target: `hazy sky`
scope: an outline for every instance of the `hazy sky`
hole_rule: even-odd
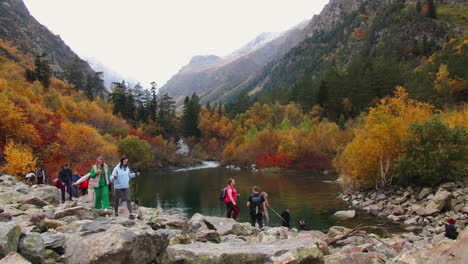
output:
[[[224,56],[239,48],[263,32],[277,32],[285,30],[320,12],[328,0],[186,0],[169,0],[165,1],[153,0],[24,0],[32,15],[54,33],[59,35],[80,57],[95,57],[105,65],[124,75],[131,76],[140,81],[148,88],[150,81],[156,81],[160,87],[183,66],[187,64],[192,56],[212,54]]]

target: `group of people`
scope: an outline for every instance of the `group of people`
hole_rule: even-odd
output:
[[[139,172],[133,173],[128,166],[129,162],[128,158],[124,156],[121,158],[119,163],[111,170],[105,162],[103,157],[99,156],[97,159],[96,164],[92,166],[89,173],[83,176],[74,177],[77,173],[73,174],[68,163],[66,164],[60,169],[58,177],[55,185],[61,189],[62,198],[62,202],[65,202],[65,195],[68,191],[70,201],[78,197],[76,186],[82,185],[86,186],[86,190],[89,190],[88,201],[94,201],[95,209],[99,209],[110,210],[109,194],[113,192],[113,205],[115,216],[118,216],[118,207],[121,202],[126,202],[128,211],[130,215],[129,217],[132,221],[134,218],[130,197],[129,184],[129,179],[140,175]],[[82,194],[86,194],[84,190]]]
[[[269,217],[268,210],[270,207],[268,200],[268,195],[266,192],[262,192],[258,186],[253,186],[251,195],[250,193],[247,201],[245,206],[249,207],[250,221],[251,225],[255,227],[257,223],[260,228],[269,225]],[[234,187],[236,183],[234,179],[230,178],[227,183],[227,187],[222,190],[222,200],[226,206],[226,217],[236,220],[239,214],[239,208],[237,205],[237,199],[240,195]],[[289,210],[287,209],[279,215],[282,221],[282,226],[290,227],[290,217]],[[302,220],[300,226],[305,229],[309,227]]]

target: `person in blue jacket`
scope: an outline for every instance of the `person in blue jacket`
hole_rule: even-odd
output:
[[[139,172],[133,174],[128,166],[128,159],[124,155],[120,160],[120,162],[114,169],[111,176],[111,179],[114,183],[114,188],[115,192],[114,197],[114,206],[115,216],[118,216],[119,199],[122,199],[122,202],[126,201],[128,210],[130,215],[129,219],[134,220],[135,218],[133,215],[131,202],[130,199],[129,183],[129,179],[140,175]]]

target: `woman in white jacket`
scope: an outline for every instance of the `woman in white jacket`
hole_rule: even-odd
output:
[[[126,200],[128,210],[130,215],[129,219],[134,220],[135,218],[132,213],[132,207],[130,199],[129,184],[129,179],[140,175],[139,172],[133,174],[128,166],[128,159],[124,155],[120,161],[120,162],[114,169],[110,178],[114,183],[114,188],[115,192],[114,197],[114,206],[115,216],[118,216],[119,199],[122,199],[122,202]]]

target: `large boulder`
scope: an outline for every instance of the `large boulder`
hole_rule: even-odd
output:
[[[459,264],[463,264],[468,263],[468,232],[463,232],[465,233],[461,233],[457,240],[450,240],[445,238],[433,245],[421,248],[411,248],[407,250],[402,251],[395,259],[395,263],[410,264],[414,263],[437,264],[442,263]]]
[[[38,233],[28,233],[20,239],[19,246],[19,253],[32,263],[41,263],[43,262],[45,253],[44,242],[40,234]]]
[[[205,217],[204,221],[208,228],[217,231],[219,235],[226,235],[230,233],[231,233],[233,227],[237,222],[233,219],[229,218],[213,217]]]
[[[44,232],[46,233],[41,233],[41,236],[44,242],[45,249],[46,248],[51,248],[49,249],[59,248],[63,248],[65,244],[66,240],[66,238],[65,234],[58,232]]]
[[[98,217],[97,213],[93,211],[85,209],[83,206],[75,206],[77,207],[73,207],[64,209],[57,209],[54,214],[54,218],[56,219],[63,218],[69,216],[75,216],[79,218],[77,219],[83,220],[87,219],[88,220],[92,220]]]
[[[31,190],[28,196],[32,198],[32,197],[36,197],[48,203],[55,205],[59,205],[61,200],[61,195],[59,189],[53,186],[43,185],[34,185],[31,189]]]
[[[216,264],[221,263],[225,264],[266,263],[319,263],[323,257],[323,253],[317,246],[316,241],[310,238],[302,238],[298,239],[280,240],[268,242],[262,242],[253,244],[245,242],[222,243],[218,244],[197,242],[192,244],[184,245],[176,245],[168,247],[166,251],[167,256],[163,263],[168,264],[184,263],[203,264]]]
[[[202,229],[201,229],[196,233],[195,238],[195,240],[201,242],[205,242],[220,243],[221,241],[220,235],[214,230]]]
[[[333,216],[338,218],[345,219],[350,218],[354,218],[356,213],[356,211],[354,210],[349,210],[345,211],[337,211]]]
[[[41,208],[49,204],[40,198],[36,197],[29,197],[24,200],[20,202],[23,204],[27,204],[36,206]]]
[[[232,228],[231,233],[238,236],[249,236],[258,234],[260,231],[260,230],[248,223],[235,223]]]
[[[324,264],[353,264],[357,263],[362,264],[381,264],[386,263],[387,259],[388,258],[384,255],[377,253],[367,253],[353,252],[355,253],[347,254],[342,254],[327,256],[324,257]]]
[[[25,199],[28,196],[24,194],[13,190],[13,191],[0,192],[0,204],[4,205],[7,204],[13,204],[18,203]]]
[[[75,222],[66,234],[67,238],[65,245],[65,254],[61,256],[59,260],[69,264],[87,263],[91,264],[104,263],[151,263],[156,262],[158,257],[163,253],[169,242],[166,235],[161,230],[155,231],[149,226],[140,221],[134,221],[119,217],[120,218],[99,218],[93,221],[85,220]]]
[[[195,231],[199,229],[208,228],[205,222],[205,216],[198,213],[197,213],[195,214],[194,214],[188,222],[188,223],[193,231]]]
[[[27,260],[19,254],[15,252],[11,252],[5,257],[0,260],[0,264],[31,264],[31,262]]]
[[[18,245],[21,233],[21,229],[19,225],[9,222],[4,223],[0,222],[0,258],[5,257],[8,253],[12,252],[16,252]]]
[[[437,192],[433,199],[428,203],[427,208],[430,209],[441,210],[446,207],[453,195],[449,192],[444,189],[440,188]]]

